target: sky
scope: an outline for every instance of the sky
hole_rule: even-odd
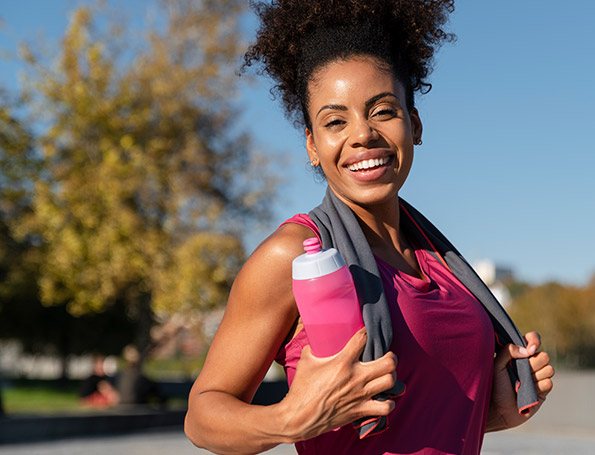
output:
[[[591,136],[595,131],[595,39],[592,33],[595,2],[579,0],[564,3],[551,0],[458,0],[447,29],[457,35],[457,41],[440,48],[430,80],[434,89],[415,100],[424,125],[423,146],[417,147],[413,169],[400,194],[434,222],[471,262],[487,258],[502,266],[512,268],[517,278],[535,284],[553,280],[572,285],[585,285],[595,274],[595,148]],[[242,78],[239,104],[243,113],[238,126],[252,133],[256,146],[279,173],[280,186],[268,232],[293,214],[307,212],[321,202],[325,189],[308,167],[303,133],[285,119],[279,102],[271,99],[268,79],[248,84]],[[67,25],[69,12],[80,0],[0,0],[0,53],[13,54],[19,41],[34,39],[42,29],[46,38],[58,40]],[[0,62],[0,86],[15,87],[19,68],[15,61]],[[117,4],[138,15],[146,14],[142,0],[122,0]],[[251,233],[247,238],[248,248],[254,248],[267,234],[267,230]],[[242,22],[250,41],[257,21],[250,15]]]

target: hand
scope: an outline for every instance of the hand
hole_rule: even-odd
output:
[[[359,418],[372,415],[388,415],[395,407],[394,401],[390,400],[381,402],[371,399],[376,395],[391,388],[395,384],[397,359],[391,351],[379,359],[369,362],[360,362],[359,358],[365,346],[367,335],[365,329],[361,329],[355,334],[344,348],[336,355],[325,358],[317,358],[311,352],[309,346],[305,347],[296,368],[296,374],[288,394],[281,403],[285,408],[287,431],[292,434],[294,441],[308,439],[352,422]]]
[[[554,370],[550,363],[550,358],[546,352],[537,352],[541,344],[541,340],[538,332],[529,332],[524,337],[527,344],[527,348],[522,347],[511,344],[504,346],[497,354],[494,361],[494,374],[492,394],[486,431],[497,431],[515,427],[525,422],[535,414],[542,405],[553,386],[551,379],[554,375]],[[538,404],[530,408],[526,414],[519,414],[516,402],[516,395],[513,389],[506,367],[510,359],[528,358],[535,386],[539,400]]]

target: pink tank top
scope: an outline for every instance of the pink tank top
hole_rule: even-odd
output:
[[[391,349],[398,356],[397,377],[407,385],[406,393],[395,401],[397,406],[388,418],[389,428],[382,433],[360,440],[354,429],[348,425],[295,445],[299,454],[369,454],[478,455],[481,449],[491,394],[494,347],[494,331],[490,319],[481,305],[469,292],[439,261],[421,248],[414,252],[426,280],[400,272],[380,259],[376,259],[391,313],[394,334]],[[290,386],[303,348],[309,342],[303,330],[277,352],[276,361],[285,368]],[[287,221],[309,227],[318,235],[317,227],[307,215],[298,215]]]

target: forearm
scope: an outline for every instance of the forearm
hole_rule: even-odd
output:
[[[266,406],[260,406],[248,404],[229,394],[215,391],[211,391],[195,395],[190,399],[189,408],[185,422],[185,432],[189,439],[197,446],[219,454],[250,454],[259,453],[270,449],[282,443],[290,443],[295,442],[286,423],[281,404]]]

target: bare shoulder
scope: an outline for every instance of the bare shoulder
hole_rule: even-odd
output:
[[[297,320],[298,314],[292,291],[291,266],[293,259],[303,252],[302,241],[314,235],[310,229],[297,224],[287,224],[278,229],[257,248],[243,266],[232,287],[223,319],[212,343],[203,369],[193,389],[195,393],[208,390],[224,391],[248,402],[257,388],[280,347]]]
[[[294,305],[291,287],[291,269],[293,259],[303,253],[303,241],[313,235],[312,231],[308,228],[297,224],[286,224],[279,228],[259,245],[243,266],[234,283],[228,304],[228,310],[232,311],[236,304],[243,306],[248,302],[254,311],[264,310],[260,306],[266,306],[265,311],[272,311],[271,302],[275,302],[279,305],[290,304]]]
[[[250,268],[274,265],[284,267],[291,267],[291,263],[294,258],[303,253],[303,241],[314,235],[312,230],[304,226],[293,223],[289,223],[281,226],[258,246],[246,263],[245,267]]]

